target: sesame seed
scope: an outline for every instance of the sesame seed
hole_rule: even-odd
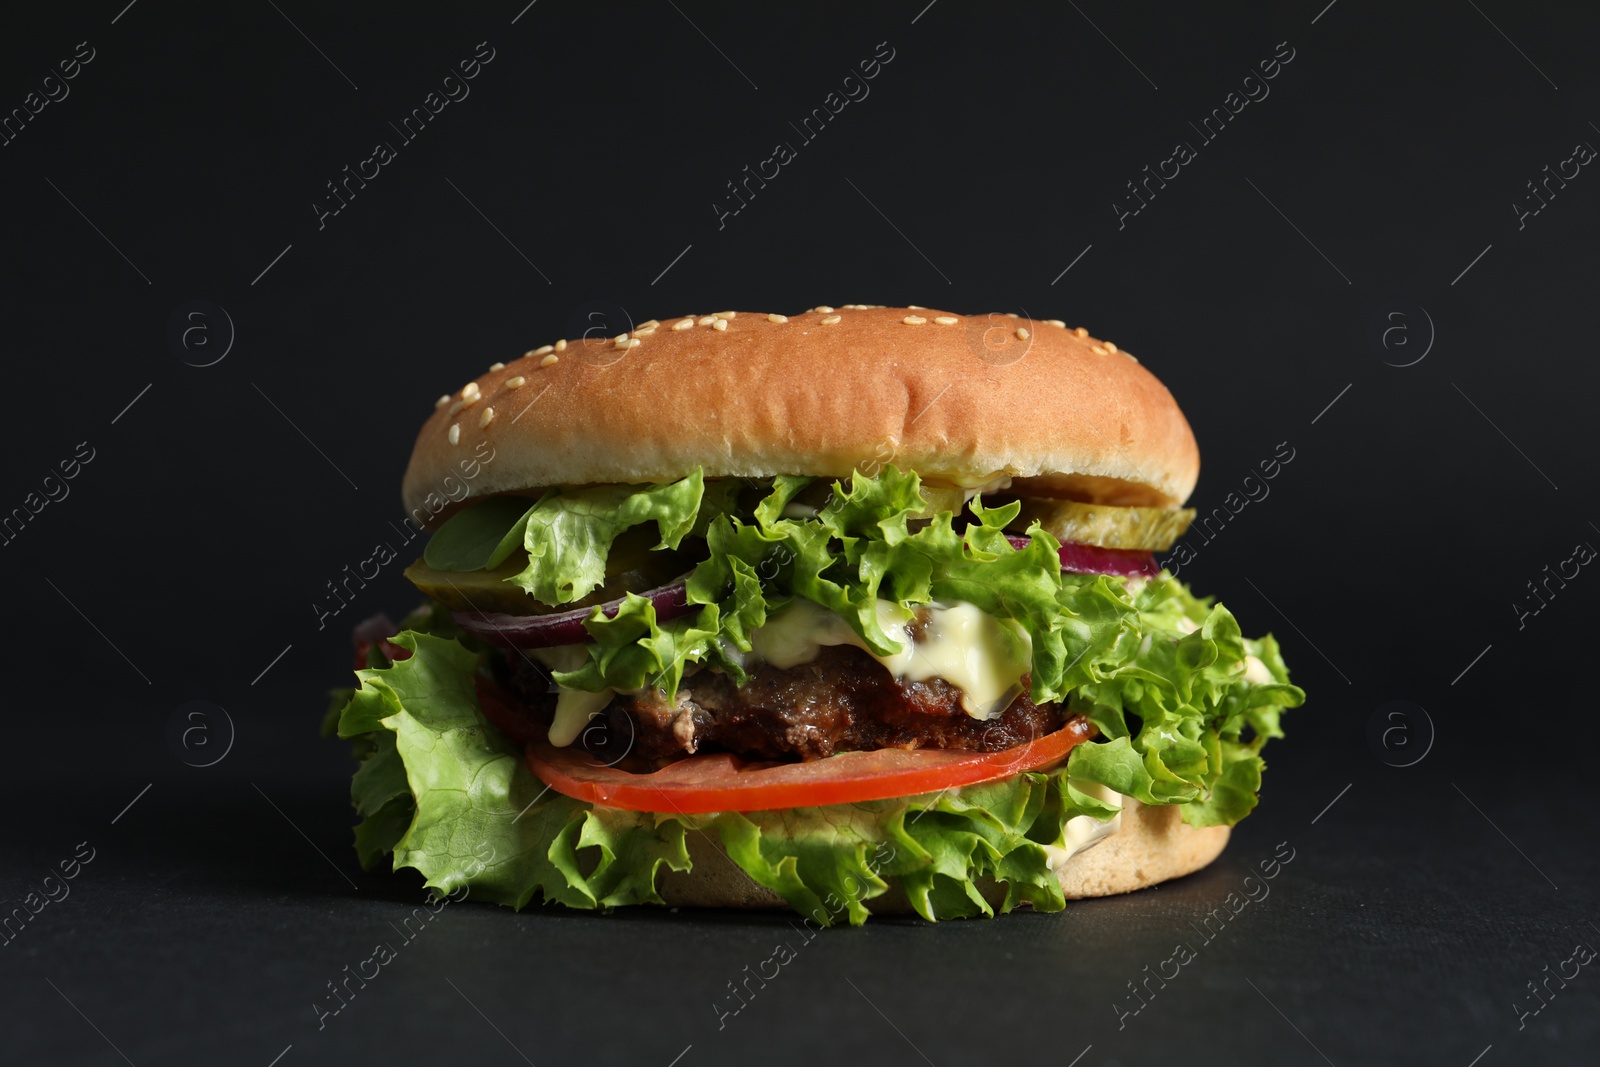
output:
[[[555,346],[550,344],[546,344],[527,353],[524,358],[541,356],[549,353],[553,351]]]
[[[480,395],[480,388],[476,382],[470,382],[463,387],[462,394],[463,400],[471,401]]]
[[[563,339],[554,344],[553,349],[557,353],[565,351],[567,347],[567,341]]]
[[[825,317],[820,322],[825,325],[830,325],[837,324],[842,320],[842,316],[836,314]]]
[[[1049,319],[1046,324],[1059,328],[1065,328],[1065,322],[1057,319]]]
[[[634,331],[635,335],[645,330],[653,330],[661,325],[660,320],[652,319],[640,324]]]
[[[436,409],[447,405],[451,400],[451,394],[444,394],[439,397],[435,405]]]
[[[675,331],[682,331],[690,328],[696,323],[692,317],[681,320],[673,325],[672,329]]]
[[[647,325],[636,327],[632,334],[636,338],[652,335],[657,329],[659,324],[651,325]]]
[[[904,317],[902,321],[907,325],[919,325],[923,324],[927,321],[924,317],[913,315]]]
[[[952,316],[939,316],[934,319],[935,323],[946,326],[958,324],[959,319]]]
[[[1099,355],[1108,355],[1109,353],[1107,349],[1100,345],[1097,344],[1092,347],[1092,351]]]
[[[924,310],[924,308],[918,305],[907,305],[909,310]]]
[[[1117,353],[1118,351],[1117,344],[1107,341],[1103,343],[1110,353]]]
[[[728,322],[726,319],[718,318],[712,322],[713,328],[719,331],[726,331],[728,327]]]
[[[835,310],[832,306],[820,305],[813,309],[816,313],[827,314],[831,313]]]
[[[548,354],[541,359],[540,364],[541,367],[548,367],[554,365],[559,362],[559,356],[552,354]]]
[[[495,416],[495,409],[492,407],[486,407],[481,415],[479,419],[479,428],[487,427],[493,420]]]
[[[526,383],[526,377],[519,375],[506,380],[505,385],[508,390],[514,390],[519,388]]]
[[[491,372],[496,372],[505,369],[505,363],[501,362],[496,362],[490,365],[489,370]]]
[[[464,401],[457,400],[450,405],[448,411],[448,415],[452,417],[456,415],[465,405]]]
[[[631,349],[632,348],[639,347],[643,342],[635,336],[626,342],[620,343],[618,347]]]
[[[1080,326],[1074,329],[1074,334],[1080,338],[1088,338],[1088,332],[1086,328]]]
[[[707,315],[697,319],[697,324],[703,326],[708,326],[717,321],[717,317],[714,315]]]
[[[611,340],[619,347],[624,347],[626,342],[629,338],[629,334],[625,332],[618,335]]]
[[[451,424],[447,432],[447,437],[450,444],[455,445],[459,443],[460,437],[460,428],[459,424]]]
[[[775,323],[787,323],[788,319],[785,315],[773,313],[767,316],[768,321]]]
[[[1016,337],[1021,340],[1027,340],[1030,335],[1029,331],[1025,328],[1018,328],[1015,332]]]
[[[1008,317],[1015,318],[1019,317],[1018,313],[1006,313]]]
[[[726,311],[715,314],[718,319],[731,320],[737,317],[737,312],[733,311]]]

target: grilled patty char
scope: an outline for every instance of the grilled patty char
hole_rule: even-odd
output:
[[[685,677],[673,702],[659,694],[617,695],[597,722],[579,741],[605,759],[625,744],[634,756],[657,762],[705,751],[728,751],[750,760],[814,760],[839,752],[888,748],[934,748],[987,752],[1007,749],[1059,729],[1068,717],[1056,703],[1034,704],[1024,690],[999,717],[980,721],[965,713],[959,688],[941,679],[900,681],[865,652],[850,645],[822,648],[814,661],[783,670],[764,663],[751,668],[749,680],[742,688],[721,673],[706,669]],[[522,657],[508,657],[512,686],[544,725],[548,725],[556,702],[547,677]]]

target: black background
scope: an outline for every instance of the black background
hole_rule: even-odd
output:
[[[0,891],[15,904],[83,840],[96,852],[61,899],[0,946],[0,1041],[7,1061],[104,1063],[629,1062],[648,1064],[856,1059],[890,1063],[1592,1063],[1600,1030],[1600,977],[1583,970],[1537,1014],[1526,984],[1557,970],[1579,942],[1596,943],[1590,575],[1583,571],[1535,614],[1525,584],[1600,537],[1592,504],[1596,191],[1587,168],[1518,226],[1527,183],[1600,138],[1592,49],[1600,19],[1574,5],[1303,3],[1149,8],[898,3],[840,10],[689,3],[323,9],[302,3],[109,4],[6,17],[0,109],[15,108],[86,40],[95,58],[0,151],[6,357],[0,509],[20,507],[85,440],[95,458],[0,550],[7,596]],[[1205,456],[1195,503],[1211,509],[1286,441],[1295,459],[1184,568],[1197,592],[1223,595],[1250,633],[1273,629],[1310,700],[1272,749],[1263,803],[1211,869],[1152,891],[990,922],[876,921],[816,938],[736,1017],[711,1007],[792,932],[786,917],[627,911],[609,916],[453,904],[323,1030],[312,1005],[423,897],[415,875],[361,874],[350,849],[345,748],[315,738],[323,690],[346,681],[349,624],[414,602],[396,564],[321,629],[312,602],[392,532],[404,459],[434,396],[572,328],[590,304],[641,319],[726,309],[789,311],[849,301],[1058,316],[1136,352],[1184,404]],[[494,60],[368,187],[319,229],[315,201],[484,40]],[[885,41],[895,58],[743,211],[719,221],[712,204]],[[1284,872],[1136,1016],[1129,989],[1282,842],[1295,852]],[[1198,156],[1121,228],[1113,202],[1182,139]],[[1276,52],[1294,56],[1213,142],[1191,128]],[[207,767],[168,728],[191,700],[209,701]],[[195,299],[214,306],[188,348],[168,342],[173,313]]]

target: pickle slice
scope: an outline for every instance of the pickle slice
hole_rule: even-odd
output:
[[[628,592],[642,593],[667,584],[691,571],[697,561],[695,554],[683,551],[651,551],[659,536],[654,524],[645,524],[622,533],[613,544],[607,558],[607,581],[587,596],[573,603],[554,606],[546,605],[508,580],[525,569],[529,561],[525,550],[519,549],[494,569],[459,572],[437,571],[420,558],[403,573],[422,593],[452,610],[494,612],[513,614],[539,614],[590,607],[623,597]]]
[[[1022,498],[1019,517],[1007,528],[1022,533],[1035,521],[1060,541],[1081,543],[1107,548],[1165,551],[1187,530],[1195,515],[1195,510],[1089,504],[1057,499]]]
[[[963,489],[924,485],[919,489],[926,505],[922,512],[910,517],[915,518],[932,518],[941,513],[948,511],[959,517],[964,512],[969,492]]]

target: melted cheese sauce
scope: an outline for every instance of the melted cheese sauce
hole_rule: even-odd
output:
[[[875,605],[880,627],[900,641],[902,651],[886,656],[872,652],[841,616],[811,601],[799,597],[752,633],[752,655],[784,670],[813,660],[823,646],[850,645],[864,650],[900,680],[921,681],[939,677],[961,689],[963,707],[969,716],[982,720],[999,715],[1021,689],[1021,680],[1031,667],[1031,641],[1026,631],[1014,621],[997,619],[964,602],[933,606],[921,640],[913,642],[903,629],[913,618],[911,611],[882,599]]]
[[[904,628],[914,619],[911,610],[882,599],[874,604],[881,629],[900,641],[901,651],[885,656],[873,652],[841,616],[809,600],[798,597],[751,634],[752,650],[747,656],[725,643],[724,650],[739,661],[763,661],[783,670],[813,661],[823,647],[847,645],[863,649],[900,680],[919,681],[940,678],[961,689],[963,707],[969,716],[981,720],[998,716],[1022,689],[1021,679],[1031,670],[1031,638],[1016,621],[996,619],[966,601],[932,605],[921,641],[912,641]],[[557,705],[548,738],[557,747],[569,746],[614,697],[613,689],[592,692],[558,687]],[[531,654],[551,670],[575,670],[587,660],[583,644],[532,650]],[[1090,835],[1075,844],[1076,838],[1060,847],[1070,849],[1062,858],[1116,828],[1117,819],[1105,824],[1083,815],[1068,822],[1068,835]],[[1243,675],[1251,684],[1271,684],[1274,680],[1259,657],[1247,655]],[[1185,634],[1199,628],[1184,617],[1176,624]],[[1151,638],[1147,634],[1140,650],[1147,650]],[[1123,799],[1112,793],[1107,799],[1119,804]]]
[[[548,736],[550,743],[558,747],[566,747],[578,738],[589,721],[609,704],[615,693],[610,688],[594,692],[558,686],[557,704]],[[548,669],[562,671],[576,670],[587,661],[586,645],[576,644],[529,650],[530,654]]]
[[[1055,845],[1044,845],[1050,869],[1055,871],[1073,856],[1119,830],[1121,815],[1120,811],[1108,821],[1102,822],[1088,815],[1080,815],[1067,820],[1063,828],[1062,838]],[[1105,802],[1126,809],[1130,799],[1101,784],[1073,779],[1071,784],[1083,792]]]

